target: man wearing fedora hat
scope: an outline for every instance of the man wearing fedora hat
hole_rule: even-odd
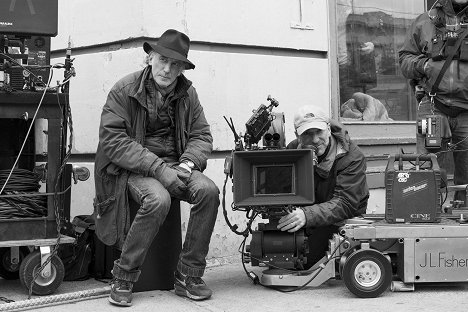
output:
[[[219,206],[219,188],[201,172],[206,168],[208,157],[212,150],[212,136],[196,91],[189,80],[183,74],[183,70],[196,68],[194,64],[187,59],[190,46],[190,38],[178,31],[170,29],[163,33],[156,44],[144,43],[143,48],[148,55],[149,65],[142,70],[126,76],[116,83],[110,91],[102,112],[95,163],[95,179],[96,197],[94,201],[97,235],[106,245],[116,245],[122,249],[120,258],[114,262],[113,277],[109,301],[115,305],[131,306],[133,284],[138,280],[141,266],[151,243],[168,213],[171,205],[171,197],[191,203],[191,208],[186,235],[174,278],[175,293],[196,300],[208,299],[212,293],[202,279],[206,265],[206,257]],[[129,224],[128,195],[140,205],[133,222]]]
[[[337,232],[339,223],[346,219],[361,215],[366,211],[369,194],[366,178],[366,159],[358,147],[350,138],[347,132],[339,122],[330,119],[326,113],[319,107],[315,105],[308,105],[300,107],[294,118],[294,125],[297,139],[288,144],[287,148],[292,149],[310,148],[314,150],[317,157],[317,162],[314,167],[314,187],[311,191],[315,192],[315,204],[297,209],[279,219],[278,230],[294,232],[304,227],[308,236],[309,250],[307,257],[307,265],[311,266],[324,257],[328,248],[328,241],[333,234]]]

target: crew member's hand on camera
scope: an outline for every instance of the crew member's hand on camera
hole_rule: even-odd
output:
[[[282,217],[279,221],[277,228],[281,230],[282,231],[295,232],[303,227],[306,223],[306,219],[305,214],[303,210],[298,208],[299,209],[296,209],[290,213]]]

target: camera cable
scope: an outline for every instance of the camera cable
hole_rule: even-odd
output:
[[[251,231],[251,227],[254,220],[258,215],[258,213],[255,213],[248,217],[248,222],[245,229],[243,231],[239,231],[238,229],[238,225],[236,224],[232,224],[229,219],[227,212],[225,200],[226,194],[226,186],[229,176],[227,173],[226,176],[223,187],[222,205],[223,209],[223,214],[226,222],[231,231],[238,235],[244,236],[245,238],[248,237],[248,236]],[[247,210],[247,217],[249,213],[249,210]]]

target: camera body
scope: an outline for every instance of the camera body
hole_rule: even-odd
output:
[[[257,230],[252,231],[252,238],[246,250],[249,257],[250,262],[252,266],[269,266],[273,268],[278,268],[292,270],[299,269],[303,269],[307,262],[307,253],[309,252],[308,243],[308,239],[303,228],[293,233],[285,232],[276,229],[277,221],[270,218],[270,223],[259,223]],[[280,216],[285,215],[281,211]],[[270,209],[270,214],[273,212]]]
[[[417,125],[418,133],[425,136],[425,147],[428,149],[437,149],[441,148],[442,141],[441,134],[441,116],[437,115],[429,115],[422,119],[419,119]]]

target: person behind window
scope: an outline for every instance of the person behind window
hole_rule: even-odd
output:
[[[304,227],[309,238],[309,247],[308,264],[312,265],[321,259],[328,249],[328,241],[331,236],[338,231],[338,223],[346,219],[361,215],[366,211],[369,194],[366,177],[366,160],[363,154],[356,144],[351,140],[347,132],[339,122],[329,119],[321,109],[315,106],[309,105],[300,108],[294,118],[294,125],[297,138],[288,144],[287,148],[294,149],[311,148],[315,150],[318,161],[314,169],[314,189],[316,202],[314,205],[302,207],[284,216],[279,220],[278,229],[290,232],[295,232]]]
[[[364,92],[376,86],[377,79],[376,77],[375,46],[372,41],[373,33],[372,27],[368,25],[369,18],[368,14],[354,14],[354,4],[348,0],[340,0],[337,4],[337,15],[340,21],[338,27],[338,50],[337,55],[339,70],[340,92],[340,102],[341,104],[349,100],[354,92]]]
[[[443,74],[437,89],[433,97],[429,96],[433,85],[457,40],[467,28],[461,25],[468,23],[468,0],[438,0],[429,12],[419,15],[412,24],[407,35],[403,46],[399,51],[399,61],[403,75],[407,78],[417,82],[424,89],[424,96],[418,105],[417,110],[418,120],[426,119],[428,115],[437,114],[441,119],[441,127],[442,145],[440,149],[426,149],[425,144],[425,135],[417,133],[417,152],[422,154],[431,152],[437,154],[439,162],[443,168],[447,166],[446,151],[453,151],[454,167],[454,184],[468,184],[468,48],[468,36],[463,40],[460,50],[456,51],[453,59]],[[455,195],[455,199],[464,200],[463,194],[459,192]]]
[[[113,304],[127,306],[132,305],[132,286],[139,279],[140,271],[149,247],[165,219],[171,206],[171,198],[184,200],[192,205],[185,239],[174,277],[175,294],[197,300],[210,298],[212,292],[202,279],[206,265],[206,257],[219,206],[219,191],[216,185],[201,172],[206,168],[208,157],[212,150],[212,136],[196,91],[189,80],[183,74],[184,69],[194,69],[195,65],[187,59],[190,41],[186,34],[170,29],[163,33],[156,44],[144,43],[143,48],[149,58],[149,65],[142,70],[126,76],[116,83],[110,91],[102,112],[99,133],[99,142],[95,163],[95,182],[96,190],[95,207],[97,236],[106,244],[122,247],[121,257],[114,262],[112,273],[113,278],[109,300]],[[128,195],[141,206],[130,226],[129,221]]]
[[[389,121],[393,120],[388,116],[387,108],[377,99],[369,95],[360,92],[356,92],[351,96],[353,97],[340,106],[341,117],[342,116],[341,120],[352,120],[375,121]]]

